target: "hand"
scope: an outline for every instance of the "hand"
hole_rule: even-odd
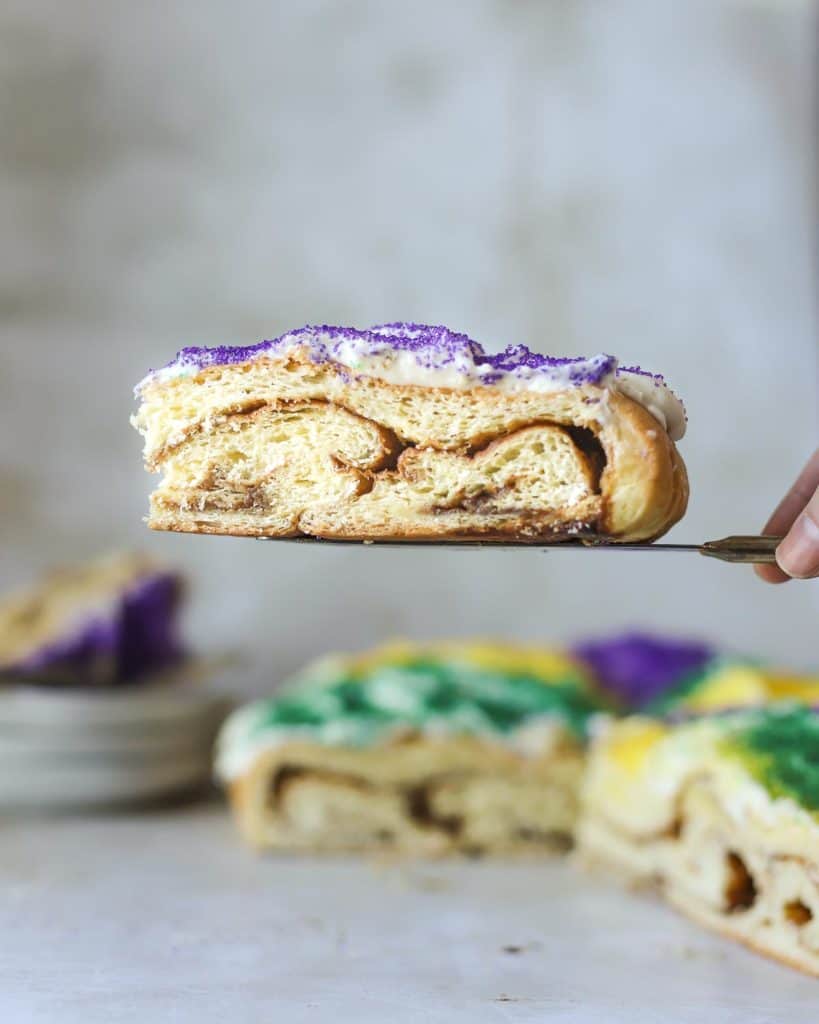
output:
[[[793,578],[807,579],[819,576],[819,449],[817,449],[785,497],[780,503],[764,528],[763,533],[785,536],[776,551],[777,565],[758,565],[755,570],[761,578],[771,583],[781,583]]]

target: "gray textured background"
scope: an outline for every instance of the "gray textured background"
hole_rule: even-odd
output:
[[[190,628],[209,645],[247,648],[257,684],[327,647],[368,645],[388,633],[430,636],[490,631],[528,638],[561,638],[636,622],[706,632],[733,645],[818,663],[816,585],[766,588],[743,569],[657,555],[456,553],[299,550],[245,541],[150,535],[141,524],[150,482],[141,469],[139,437],[128,427],[132,384],[185,343],[249,343],[311,320],[365,325],[396,318],[448,323],[493,346],[515,341],[563,355],[607,350],[665,373],[689,404],[690,430],[681,447],[692,477],[691,512],[672,537],[691,540],[757,529],[817,439],[815,110],[811,98],[817,5],[808,1],[685,0],[401,2],[80,2],[6,0],[0,12],[0,474],[1,585],[21,582],[52,561],[133,543],[186,567],[196,584]]]

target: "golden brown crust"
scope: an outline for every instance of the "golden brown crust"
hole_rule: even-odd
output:
[[[787,953],[751,935],[746,934],[730,919],[703,910],[695,905],[682,902],[669,893],[668,900],[675,909],[693,921],[729,939],[739,942],[748,949],[812,977],[819,977],[819,956],[808,952],[802,953],[795,951]]]
[[[607,460],[601,483],[604,506],[600,532],[615,539],[654,539],[662,535],[684,514],[688,498],[688,481],[683,462],[668,434],[647,410],[628,397],[614,393],[608,393],[609,413],[599,435]]]

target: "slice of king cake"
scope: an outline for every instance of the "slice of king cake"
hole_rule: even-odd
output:
[[[136,681],[170,667],[182,657],[183,651],[178,632],[178,612],[182,591],[181,577],[137,554],[117,554],[85,564],[56,570],[39,583],[0,601],[0,670],[10,681],[47,683],[57,685],[111,685]]]
[[[467,336],[440,326],[396,322],[364,329],[311,325],[250,347],[185,348],[166,366],[150,373],[136,388],[140,406],[133,422],[145,438],[145,468],[163,475],[151,498],[148,522],[152,529],[247,536],[390,540],[469,539],[570,540],[589,535],[617,541],[657,539],[682,517],[688,501],[687,475],[675,444],[685,432],[685,410],[663,379],[604,354],[586,358],[547,357],[516,344],[493,356]]]
[[[592,745],[583,790],[583,811],[576,835],[583,859],[613,866],[635,881],[657,881],[670,902],[694,919],[765,954],[819,976],[819,712],[798,704],[779,703],[670,723],[643,716],[603,723]]]
[[[398,644],[358,656],[334,656],[311,665],[278,696],[242,707],[228,719],[217,744],[216,773],[227,789],[240,830],[250,844],[263,849],[327,851],[385,850],[417,855],[535,852],[568,845],[575,824],[586,734],[590,720],[604,705],[576,660],[556,651],[495,644],[444,644],[425,646]]]

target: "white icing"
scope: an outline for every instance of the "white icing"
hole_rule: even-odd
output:
[[[456,720],[432,716],[422,726],[394,723],[374,729],[357,719],[345,718],[315,726],[276,726],[260,730],[251,738],[262,703],[241,707],[228,718],[217,739],[214,763],[214,775],[217,780],[228,783],[244,775],[260,755],[289,743],[302,742],[327,746],[360,749],[377,745],[386,746],[410,732],[431,739],[443,740],[460,735],[477,735],[496,745],[504,746],[524,757],[542,756],[554,750],[570,734],[558,715],[534,716],[518,729],[505,733],[486,728],[484,722],[460,722]],[[474,726],[485,726],[476,731]]]
[[[815,829],[817,820],[788,795],[773,796],[749,772],[741,761],[723,752],[721,746],[726,737],[724,725],[719,717],[673,728],[652,750],[645,764],[632,778],[618,774],[617,762],[610,764],[605,757],[594,763],[591,780],[587,777],[587,793],[594,791],[597,799],[616,809],[617,815],[637,833],[649,833],[670,818],[675,802],[689,780],[696,777],[706,778],[719,792],[723,809],[739,828],[747,828],[751,820],[761,828],[775,830],[796,823]],[[591,732],[605,747],[607,736],[629,726],[608,722],[598,726]]]
[[[621,369],[617,371],[613,388],[641,405],[663,426],[673,441],[681,439],[686,433],[686,416],[683,404],[671,390],[661,381],[654,377]]]
[[[618,368],[617,360],[604,354],[549,365],[530,365],[534,355],[521,347],[506,351],[503,369],[481,359],[482,349],[477,344],[443,329],[405,325],[378,327],[362,332],[343,329],[305,328],[245,350],[241,361],[265,358],[284,358],[299,353],[318,363],[330,360],[360,376],[374,377],[391,384],[468,390],[477,387],[489,387],[506,392],[555,392],[581,386],[624,394],[648,410],[676,442],[684,436],[686,424],[684,405],[659,377]],[[138,395],[147,384],[195,375],[205,366],[220,364],[220,350],[182,350],[170,365],[150,373],[136,388]],[[430,333],[431,340],[414,348],[395,347],[393,340],[425,340]]]

